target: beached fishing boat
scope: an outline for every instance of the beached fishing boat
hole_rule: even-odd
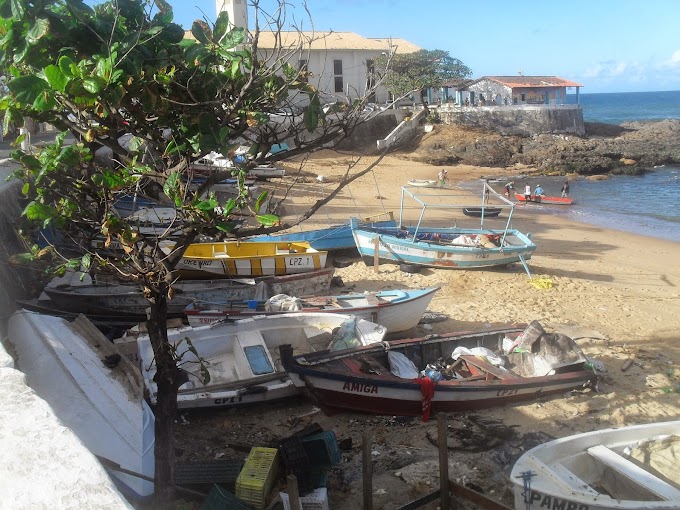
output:
[[[189,245],[178,264],[177,268],[183,277],[194,278],[222,276],[229,277],[244,277],[303,273],[321,269],[326,266],[327,252],[313,249],[308,242],[227,241],[210,243],[196,243]]]
[[[320,228],[311,230],[268,235],[263,235],[252,238],[252,240],[274,242],[308,242],[314,249],[329,251],[351,249],[356,249],[356,245],[352,233],[352,229],[349,222],[345,223],[333,225],[325,228]],[[397,227],[392,212],[388,212],[361,219],[361,224],[372,227]]]
[[[408,181],[408,185],[410,186],[417,187],[438,187],[438,181],[434,180],[413,179]]]
[[[502,211],[502,208],[498,207],[464,207],[462,210],[466,216],[477,217],[498,217]]]
[[[256,179],[260,180],[264,180],[272,178],[279,178],[284,177],[286,173],[285,169],[281,168],[271,165],[259,165],[252,168],[248,169],[247,173],[247,177]]]
[[[190,338],[194,351],[186,351],[182,366],[189,380],[178,389],[178,408],[225,407],[271,401],[295,395],[299,392],[281,366],[279,349],[282,344],[290,344],[292,349],[301,353],[329,349],[333,352],[357,345],[368,345],[382,341],[386,332],[384,327],[368,321],[344,314],[294,313],[274,316],[260,316],[198,327],[186,327],[168,330],[168,339],[171,343],[181,345],[185,338]],[[157,387],[154,380],[155,370],[154,355],[148,335],[141,334],[136,337],[143,368],[143,376],[152,402],[156,401]],[[204,385],[199,358],[203,360],[210,375],[210,381]],[[115,343],[126,343],[124,338]]]
[[[521,203],[539,204],[562,205],[569,205],[573,204],[573,199],[568,197],[562,197],[542,195],[539,196],[535,195],[530,195],[530,199],[528,203],[525,195],[515,192],[515,196],[517,201]]]
[[[168,302],[168,313],[172,316],[181,316],[187,306],[193,303],[205,303],[217,306],[235,300],[265,299],[277,294],[300,295],[309,295],[328,292],[334,272],[333,267],[320,270],[290,275],[249,278],[211,280],[178,281],[173,285],[174,295]],[[45,287],[45,293],[50,298],[52,307],[63,311],[81,313],[88,315],[118,315],[127,314],[140,315],[150,306],[139,285],[99,284],[75,286]]]
[[[505,228],[497,229],[484,228],[483,219],[479,228],[451,227],[433,227],[425,225],[426,213],[432,209],[459,210],[467,206],[451,205],[447,203],[444,191],[436,193],[440,203],[430,201],[431,195],[416,194],[406,187],[402,187],[401,206],[398,224],[396,228],[362,226],[355,218],[349,219],[357,249],[367,264],[374,264],[376,255],[379,260],[395,263],[449,269],[461,269],[482,268],[505,265],[515,262],[521,262],[529,274],[526,263],[537,247],[527,235],[510,227],[514,204],[496,193],[498,199],[508,204],[509,212]],[[403,215],[406,198],[414,199],[422,208],[415,226],[405,226]]]
[[[538,446],[524,453],[514,465],[511,476],[515,497],[515,509],[536,510],[550,508],[601,510],[668,510],[680,508],[680,464],[677,453],[680,448],[680,420],[593,431],[557,439]]]
[[[532,334],[542,329],[533,323],[529,328],[515,327],[468,332],[430,335],[422,338],[395,340],[388,343],[356,348],[341,352],[324,352],[296,355],[290,350],[282,348],[282,363],[294,383],[303,390],[322,408],[331,412],[337,409],[387,415],[419,416],[425,409],[432,412],[456,412],[482,409],[564,393],[570,390],[588,386],[596,380],[593,370],[588,367],[586,358],[572,339],[556,334]],[[504,343],[509,345],[509,354],[498,350]]]
[[[29,386],[48,404],[64,426],[69,428],[93,454],[119,465],[122,470],[110,470],[111,477],[123,494],[139,499],[149,498],[153,493],[153,483],[125,472],[137,473],[153,480],[155,468],[154,457],[154,415],[144,399],[144,383],[138,368],[129,362],[101,332],[82,315],[72,322],[59,318],[20,310],[9,318],[7,339]],[[104,467],[111,467],[106,461]]]
[[[191,326],[208,324],[228,318],[239,318],[257,315],[277,315],[296,312],[313,313],[350,314],[380,324],[385,327],[388,333],[403,332],[416,326],[427,309],[435,293],[440,286],[423,289],[390,290],[375,292],[325,296],[292,297],[283,295],[275,296],[267,300],[254,300],[233,302],[223,307],[216,307],[208,305],[191,305],[184,311]]]

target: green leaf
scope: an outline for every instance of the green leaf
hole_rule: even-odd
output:
[[[40,93],[47,89],[49,85],[46,81],[34,75],[25,75],[10,81],[7,85],[10,90],[15,96],[16,100],[21,103],[32,105],[33,103]]]
[[[22,188],[22,194],[27,197],[30,191],[30,184],[27,182],[25,182]]]
[[[44,18],[38,18],[30,29],[26,32],[26,39],[28,43],[34,45],[43,37],[48,33],[49,29],[49,21]]]
[[[201,372],[201,377],[202,381],[201,382],[205,385],[206,385],[210,382],[211,378],[210,374],[206,366],[202,364],[201,364],[200,368]]]
[[[91,260],[91,255],[88,253],[81,258],[81,265],[87,272],[91,268],[92,258]]]
[[[166,42],[174,44],[178,44],[182,42],[184,38],[185,32],[183,28],[179,24],[171,23],[173,24],[166,25],[163,30],[160,37]]]
[[[17,18],[22,18],[25,14],[25,0],[10,0],[11,7],[13,16]]]
[[[214,28],[214,37],[217,42],[219,42],[227,32],[229,27],[229,18],[227,10],[222,10],[219,14],[215,23]]]
[[[34,221],[50,219],[57,215],[57,211],[52,207],[33,201],[26,206],[26,207],[22,213],[28,220]]]
[[[35,100],[33,103],[33,109],[39,112],[45,112],[53,110],[56,105],[56,101],[54,95],[49,91],[43,91]]]
[[[238,46],[243,43],[245,36],[245,30],[240,27],[236,27],[226,34],[223,40],[220,41],[221,48],[226,49],[232,49]]]
[[[255,208],[256,211],[260,211],[262,204],[266,199],[268,195],[268,191],[263,191],[258,197],[256,201]]]
[[[163,186],[163,190],[166,195],[174,201],[178,198],[181,179],[181,176],[179,172],[172,172],[168,177],[165,182]]]
[[[82,83],[84,89],[92,94],[99,94],[106,85],[105,81],[98,77],[90,77],[83,79]]]
[[[280,218],[278,216],[270,214],[264,215],[256,215],[256,218],[259,223],[266,227],[274,226],[280,222]]]
[[[70,78],[65,75],[59,67],[51,64],[44,69],[44,73],[47,80],[51,87],[55,90],[60,92],[64,92],[66,85]]]
[[[191,31],[196,40],[204,44],[210,44],[212,37],[212,33],[208,24],[203,21],[199,20],[195,20],[192,25]]]
[[[70,78],[74,77],[73,68],[74,64],[73,60],[66,56],[61,56],[58,62],[59,68],[66,77]]]
[[[219,204],[217,200],[213,197],[209,198],[211,199],[205,200],[201,200],[195,203],[195,207],[199,210],[205,212],[209,212],[214,210]]]
[[[306,129],[310,132],[312,132],[317,128],[319,123],[319,119],[323,116],[323,112],[318,95],[314,94],[310,99],[310,103],[304,113],[304,120]]]

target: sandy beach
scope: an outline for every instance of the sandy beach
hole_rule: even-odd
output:
[[[531,235],[538,248],[528,264],[533,276],[550,282],[551,288],[536,288],[520,264],[491,270],[424,270],[417,274],[403,273],[396,264],[381,264],[377,272],[356,257],[350,266],[336,269],[345,286],[358,291],[442,285],[429,308],[450,318],[430,325],[431,331],[420,326],[410,336],[483,327],[488,323],[538,321],[548,330],[559,330],[574,338],[586,355],[602,363],[598,393],[590,391],[477,413],[485,419],[495,420],[514,430],[519,437],[538,432],[557,437],[604,428],[680,418],[680,349],[678,345],[680,324],[680,244],[600,228],[555,217],[535,206],[517,206],[511,226]],[[374,508],[396,508],[437,487],[437,451],[428,439],[436,429],[436,422],[423,423],[417,420],[403,426],[371,416],[353,415],[325,416],[304,402],[271,407],[272,419],[260,420],[257,410],[237,413],[224,411],[217,420],[226,438],[234,427],[248,431],[245,437],[233,436],[232,440],[261,441],[314,420],[353,442],[353,450],[329,480],[331,508],[345,509],[361,507],[360,446],[362,431],[371,430],[378,445],[374,454]],[[389,210],[399,212],[400,187],[412,179],[436,179],[441,168],[408,161],[408,153],[390,155],[306,223],[304,229],[346,220],[351,215],[367,216]],[[285,221],[306,211],[308,204],[329,192],[357,157],[324,151],[305,163],[299,174],[294,162],[286,162],[289,183],[296,175],[306,181],[304,193],[284,200]],[[450,453],[451,478],[475,483],[488,495],[510,505],[510,483],[507,477],[508,465],[499,466],[480,454]],[[459,181],[531,172],[527,169],[448,166],[449,188]],[[419,485],[406,475],[408,465],[427,462],[416,469],[432,476],[432,484]],[[183,434],[202,424],[204,417],[191,417]],[[389,451],[401,458],[405,450],[411,458],[385,463]],[[464,424],[465,415],[448,417],[452,426]],[[350,173],[363,169],[372,158],[365,157]],[[480,196],[467,198],[469,205],[480,205]],[[501,192],[502,181],[493,186]]]

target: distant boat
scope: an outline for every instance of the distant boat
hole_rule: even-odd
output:
[[[598,430],[569,436],[544,443],[525,452],[515,464],[510,477],[514,487],[516,509],[536,510],[550,508],[601,510],[676,510],[680,508],[679,468],[677,453],[680,443],[680,421],[670,421]]]
[[[297,355],[282,346],[282,363],[295,385],[304,390],[323,409],[331,413],[342,410],[394,416],[416,416],[422,414],[425,406],[433,413],[477,410],[540,398],[591,385],[597,377],[587,366],[587,359],[570,338],[561,336],[541,335],[521,344],[521,351],[507,354],[509,367],[505,369],[503,358],[497,354],[503,339],[516,340],[524,329],[516,325],[498,329],[430,335],[425,337],[398,340],[336,352],[320,352]]]
[[[144,383],[138,368],[121,355],[113,344],[82,315],[72,323],[60,318],[20,310],[9,318],[7,338],[17,356],[21,371],[26,375],[26,382],[51,408],[64,426],[69,428],[93,454],[118,464],[122,469],[153,479],[155,471],[154,454],[154,415],[144,399]],[[112,469],[109,474],[122,492],[137,499],[150,497],[153,493],[153,482]]]
[[[303,273],[325,268],[328,252],[313,249],[308,242],[272,242],[252,240],[250,241],[228,241],[190,244],[177,265],[177,269],[184,278],[232,277],[277,276],[288,274]]]
[[[350,314],[380,324],[385,327],[388,333],[395,333],[409,330],[418,324],[439,286],[423,289],[386,290],[377,292],[327,296],[309,296],[305,297],[275,296],[269,300],[254,300],[233,302],[223,308],[209,305],[191,305],[184,311],[191,326],[205,325],[228,318],[241,318],[257,315],[278,315],[290,313],[321,313]]]
[[[168,329],[169,343],[180,344],[184,338],[190,338],[194,351],[186,351],[182,365],[189,379],[178,391],[178,408],[226,407],[265,402],[295,395],[299,392],[282,367],[279,358],[279,346],[290,343],[297,352],[306,353],[318,350],[336,350],[359,345],[369,345],[383,340],[386,331],[383,326],[345,314],[293,313],[284,315],[260,316],[205,326]],[[140,334],[136,338],[143,367],[143,376],[152,403],[156,403],[157,387],[154,377],[156,372],[153,350],[148,335]],[[198,358],[202,358],[210,375],[210,381],[204,385]],[[119,344],[134,340],[134,335],[128,340],[122,338],[115,341]]]
[[[190,280],[178,281],[173,285],[174,295],[168,302],[168,313],[174,316],[183,315],[185,307],[195,302],[209,303],[214,305],[225,304],[232,300],[265,299],[275,294],[304,295],[328,293],[334,272],[334,268],[327,268],[315,271],[289,275],[252,278],[209,280]],[[129,313],[137,316],[149,307],[149,301],[144,297],[141,287],[134,285],[102,284],[78,286],[47,287],[43,290],[51,300],[53,307],[63,311],[81,313],[88,315],[121,315]]]
[[[274,165],[259,165],[252,168],[248,169],[247,173],[247,177],[256,179],[261,180],[272,178],[277,178],[284,177],[286,173],[285,169],[273,166]]]
[[[333,225],[328,227],[296,232],[288,232],[280,234],[267,235],[263,235],[251,238],[251,240],[277,242],[309,242],[313,249],[329,251],[337,250],[356,249],[351,227],[349,222]],[[361,219],[362,225],[374,227],[397,227],[392,212],[389,212],[366,218]],[[381,220],[377,218],[386,217],[387,219]]]
[[[498,207],[463,207],[463,214],[474,217],[498,217],[502,211],[502,208]]]
[[[539,204],[564,205],[569,205],[573,204],[573,198],[541,195],[539,196],[531,195],[528,203]],[[517,200],[521,203],[527,203],[525,195],[515,192],[515,196]]]
[[[438,183],[438,181],[434,180],[422,180],[414,179],[408,181],[408,185],[410,186],[419,187],[437,187]]]

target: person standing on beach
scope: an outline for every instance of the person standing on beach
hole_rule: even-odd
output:
[[[530,202],[531,200],[531,185],[527,183],[525,187],[525,191],[524,193],[526,202]]]
[[[441,188],[445,187],[447,179],[447,173],[448,173],[446,169],[442,169],[438,174],[439,183]]]
[[[512,190],[514,190],[514,183],[513,181],[509,181],[509,182],[505,184],[504,189],[504,195],[509,197]]]
[[[561,195],[564,199],[565,198],[569,196],[570,186],[568,180],[566,180],[561,190]]]

